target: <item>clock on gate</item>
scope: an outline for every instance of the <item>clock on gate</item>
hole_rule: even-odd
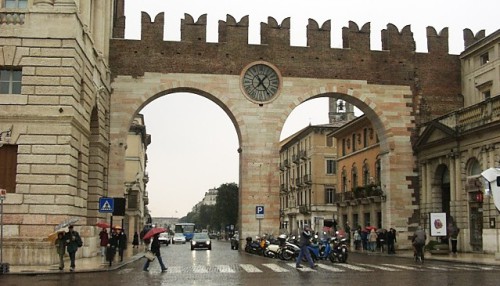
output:
[[[276,98],[279,93],[281,86],[281,76],[279,73],[277,68],[267,62],[259,61],[250,64],[242,70],[241,77],[241,88],[245,96],[252,102],[260,104],[270,102]]]

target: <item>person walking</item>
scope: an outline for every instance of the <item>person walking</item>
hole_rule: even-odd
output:
[[[106,254],[106,259],[108,260],[109,264],[109,266],[112,266],[112,263],[116,254],[116,252],[119,246],[119,237],[118,230],[115,228],[113,228],[112,231],[111,236],[108,242]]]
[[[57,253],[59,256],[59,270],[63,270],[64,268],[64,256],[66,252],[66,246],[65,235],[64,231],[62,231],[57,233],[57,237],[55,241],[55,245],[56,247]]]
[[[121,229],[119,233],[118,240],[118,249],[120,260],[121,263],[123,260],[124,251],[126,250],[127,246],[127,237],[123,229]]]
[[[77,253],[78,248],[82,246],[83,244],[82,240],[78,232],[74,230],[74,226],[70,224],[69,229],[69,230],[65,235],[65,239],[68,253],[70,258],[70,270],[72,273],[75,269],[76,251]]]
[[[161,272],[163,272],[167,270],[169,268],[164,265],[161,255],[160,249],[160,245],[161,247],[159,240],[159,233],[154,235],[151,244],[151,249],[150,249],[156,257],[159,263],[161,268]],[[148,259],[146,259],[146,262],[143,267],[143,271],[149,271],[150,262],[152,262]]]
[[[137,231],[134,234],[133,239],[133,243],[132,241],[133,247],[134,248],[138,248],[139,244],[139,235]]]
[[[312,269],[316,268],[317,266],[313,261],[309,252],[308,246],[310,245],[311,241],[312,233],[309,226],[310,225],[304,224],[303,230],[300,236],[300,251],[298,256],[296,260],[296,268],[304,268],[300,265],[304,254],[309,264]]]
[[[426,240],[426,234],[422,227],[418,226],[412,238],[412,245],[414,246],[415,258],[417,261],[419,258],[422,263],[424,262],[424,248],[423,250]]]
[[[457,249],[458,235],[460,230],[457,226],[456,224],[451,222],[451,223],[448,224],[448,228],[447,230],[449,239],[451,242],[452,251],[453,255],[456,255],[457,253]]]
[[[103,228],[100,232],[99,234],[100,242],[101,258],[102,256],[104,260],[106,256],[106,250],[109,240],[109,236],[106,228]]]

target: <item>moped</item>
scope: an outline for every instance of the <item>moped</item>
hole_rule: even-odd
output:
[[[335,238],[332,238],[332,250],[330,253],[329,258],[332,263],[336,261],[340,262],[341,263],[346,263],[347,261],[348,255],[347,238],[345,237],[341,238],[337,237],[333,237]]]

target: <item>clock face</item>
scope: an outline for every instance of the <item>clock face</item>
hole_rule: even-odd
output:
[[[242,87],[243,91],[248,98],[252,101],[259,103],[268,102],[272,100],[278,93],[280,86],[280,78],[278,74],[275,69],[266,63],[258,63],[249,66],[243,73],[242,78]]]

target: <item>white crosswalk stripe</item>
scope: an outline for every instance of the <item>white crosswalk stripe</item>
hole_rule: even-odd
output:
[[[382,264],[382,265],[390,267],[393,267],[406,270],[420,270],[422,269],[414,267],[402,265],[390,264]]]
[[[357,264],[364,267],[373,268],[386,271],[401,271],[400,269],[396,269],[380,265],[374,264]]]
[[[182,270],[180,266],[169,266],[167,272],[170,273],[182,273]]]
[[[312,269],[307,265],[303,265],[303,268],[295,269],[295,262],[277,261],[273,263],[253,264],[243,264],[223,265],[225,264],[211,266],[199,265],[191,267],[171,266],[168,267],[168,273],[181,273],[185,274],[194,273],[198,274],[221,273],[233,274],[238,272],[255,273],[263,273],[268,272],[283,273],[292,272],[290,273],[313,272],[333,272],[337,273],[356,272],[361,272],[384,271],[390,272],[403,271],[444,271],[448,272],[455,271],[487,271],[498,270],[498,267],[490,266],[459,264],[442,264],[437,265],[425,264],[406,265],[382,263],[383,264],[349,263],[318,263],[316,269]],[[134,269],[126,268],[120,270],[118,274],[127,274]]]
[[[344,267],[353,270],[364,272],[368,272],[373,271],[373,270],[353,265],[351,264],[342,263],[338,264],[335,264],[341,267]]]
[[[233,269],[228,265],[217,265],[215,266],[218,271],[222,273],[235,273],[235,270]]]
[[[286,269],[281,267],[276,264],[264,264],[262,265],[274,271],[275,272],[288,272],[290,271]]]
[[[194,266],[193,268],[193,272],[196,273],[208,273],[208,270],[206,266]]]
[[[263,271],[261,270],[255,266],[251,264],[240,264],[240,267],[245,271],[249,273],[258,273]]]

